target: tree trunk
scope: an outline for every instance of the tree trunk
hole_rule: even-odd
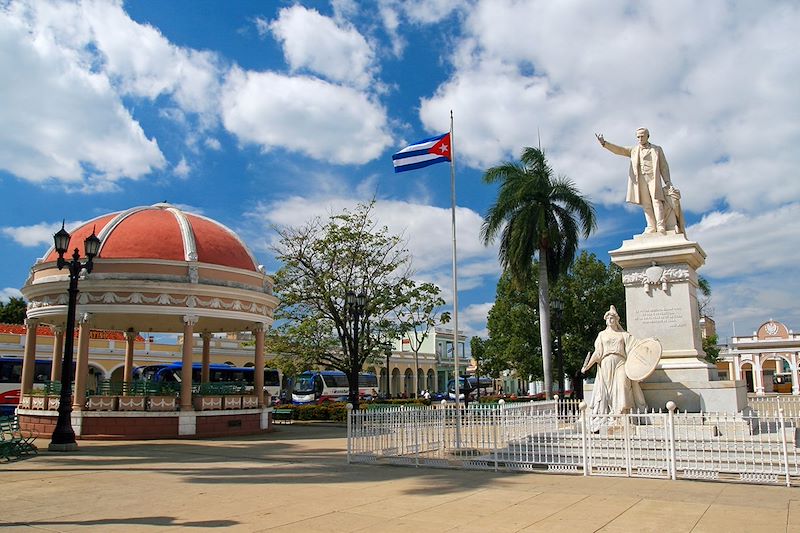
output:
[[[418,351],[415,351],[414,354],[415,364],[414,385],[414,398],[417,399],[418,397],[418,393],[420,389],[419,384],[419,370],[418,355]]]
[[[546,251],[540,246],[539,253],[539,279],[538,290],[539,310],[540,332],[542,351],[545,390],[546,400],[552,399],[552,372],[551,368],[552,356],[549,298],[549,283],[548,278],[547,255]]]

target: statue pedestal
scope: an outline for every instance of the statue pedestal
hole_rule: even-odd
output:
[[[705,361],[699,325],[696,270],[704,264],[706,255],[698,244],[673,231],[668,231],[666,235],[656,234],[637,235],[633,239],[624,241],[620,248],[610,252],[611,260],[622,268],[626,299],[626,330],[635,337],[641,339],[652,337],[660,340],[663,350],[662,357],[655,371],[641,386],[649,407],[659,408],[672,399],[680,409],[691,411],[723,412],[736,413],[746,407],[746,387],[743,381],[720,381],[715,366]]]

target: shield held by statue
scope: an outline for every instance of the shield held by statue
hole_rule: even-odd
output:
[[[639,342],[631,349],[627,353],[627,358],[625,364],[625,372],[628,378],[633,381],[641,381],[649,377],[655,371],[662,354],[662,345],[657,339],[649,338]]]

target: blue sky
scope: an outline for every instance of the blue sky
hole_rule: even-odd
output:
[[[278,268],[270,252],[274,225],[296,225],[376,196],[378,219],[407,237],[418,278],[438,283],[450,299],[450,171],[445,164],[395,176],[390,155],[411,142],[448,130],[450,109],[455,113],[460,321],[470,334],[483,332],[499,272],[495,249],[480,244],[477,231],[496,190],[481,183],[481,171],[541,142],[556,172],[572,178],[598,208],[599,229],[583,246],[607,261],[607,252],[643,229],[642,211],[623,205],[628,163],[600,148],[592,133],[601,132],[614,143],[633,145],[636,127],[648,126],[653,142],[663,147],[688,220],[688,233],[709,255],[702,273],[712,282],[714,315],[723,340],[733,332],[747,335],[769,317],[798,328],[800,180],[800,108],[797,104],[800,58],[796,52],[800,10],[796,2],[661,2],[389,0],[296,2],[144,1],[22,2],[1,0],[0,9],[0,187],[4,201],[0,216],[0,298],[17,295],[33,262],[45,252],[63,217],[72,224],[109,212],[166,201],[213,218],[237,231],[271,272]]]

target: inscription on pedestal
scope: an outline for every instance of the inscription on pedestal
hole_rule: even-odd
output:
[[[635,309],[633,319],[640,324],[654,325],[659,325],[664,327],[677,328],[685,325],[685,318],[682,314],[680,307],[670,307],[666,308],[646,309]]]

